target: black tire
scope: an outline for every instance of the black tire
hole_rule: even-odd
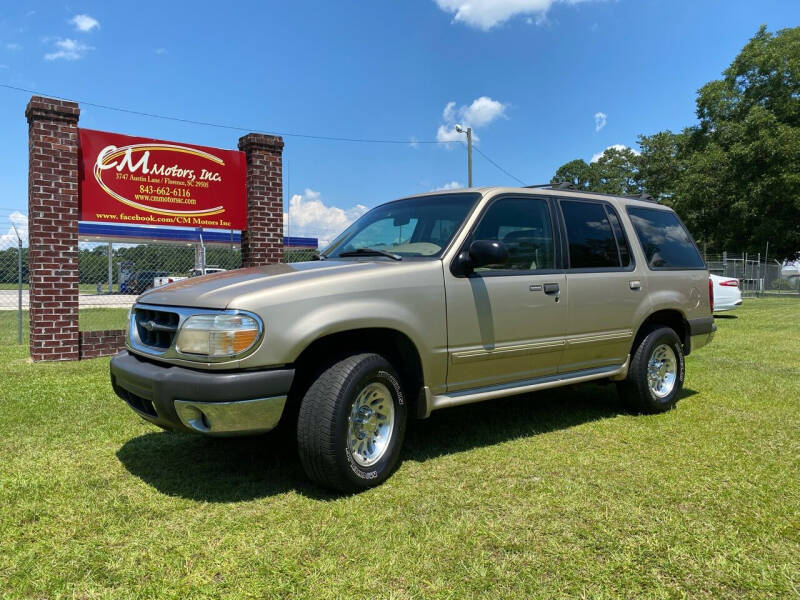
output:
[[[681,393],[685,375],[685,362],[682,344],[678,335],[672,328],[661,326],[654,326],[647,331],[634,351],[626,379],[618,384],[618,388],[620,395],[630,409],[636,412],[652,414],[668,411],[674,408]],[[668,345],[674,354],[676,370],[674,385],[669,393],[660,398],[650,387],[648,381],[648,364],[654,351],[662,345]]]
[[[345,357],[325,369],[308,388],[301,402],[297,426],[298,450],[303,467],[310,479],[322,486],[345,492],[356,492],[379,485],[389,477],[397,465],[405,433],[407,414],[407,404],[399,378],[394,368],[385,358],[377,354],[364,353]],[[360,392],[371,383],[382,383],[389,391],[394,410],[394,427],[383,455],[375,464],[365,467],[358,463],[348,448],[348,432],[350,412]]]

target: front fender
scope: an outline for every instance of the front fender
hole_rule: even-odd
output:
[[[260,346],[254,353],[242,360],[241,368],[264,368],[294,363],[305,349],[316,340],[334,334],[358,329],[383,328],[395,330],[405,335],[417,348],[427,385],[443,385],[446,378],[447,360],[447,341],[446,314],[441,262],[406,266],[407,272],[395,269],[374,276],[368,281],[361,280],[349,282],[342,278],[323,287],[318,285],[313,294],[296,292],[290,296],[276,297],[277,301],[261,307],[250,307],[264,320],[265,334]]]
[[[289,362],[294,362],[304,349],[316,340],[328,335],[357,329],[374,328],[384,328],[396,330],[406,335],[414,344],[421,356],[434,349],[435,341],[430,335],[426,336],[424,332],[425,323],[420,322],[419,315],[413,314],[406,306],[374,300],[353,300],[334,305],[321,307],[308,313],[285,330],[285,352]]]

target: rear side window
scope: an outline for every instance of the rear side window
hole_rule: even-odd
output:
[[[705,264],[687,231],[674,212],[670,211],[629,206],[627,210],[635,229],[650,268],[655,269],[700,269],[705,268]]]
[[[609,217],[603,204],[599,203],[561,200],[561,207],[565,222],[569,247],[570,268],[574,269],[595,268],[619,268],[630,263],[629,254],[626,247],[626,259],[624,265],[621,259],[620,252]]]

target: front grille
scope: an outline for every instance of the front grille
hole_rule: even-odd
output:
[[[147,309],[140,307],[135,307],[135,323],[138,340],[142,345],[161,350],[167,350],[172,344],[179,325],[179,315],[175,312]]]

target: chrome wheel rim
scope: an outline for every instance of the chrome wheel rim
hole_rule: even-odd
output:
[[[378,382],[372,382],[363,388],[354,401],[349,414],[347,443],[349,452],[354,461],[360,466],[367,467],[374,465],[384,456],[390,444],[394,428],[395,414],[393,398],[387,386]]]
[[[657,398],[662,399],[669,395],[674,389],[677,378],[677,360],[676,355],[672,347],[666,344],[661,344],[652,351],[648,364],[647,375],[649,388],[652,394]]]

